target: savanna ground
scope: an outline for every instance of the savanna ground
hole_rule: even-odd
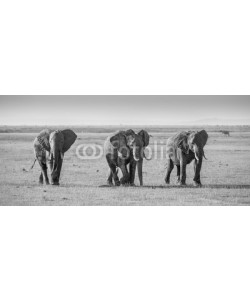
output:
[[[176,177],[176,168],[171,175],[171,185],[167,186],[164,181],[166,159],[160,159],[160,153],[164,147],[157,147],[157,157],[149,161],[144,161],[144,187],[106,187],[108,168],[104,157],[92,160],[80,160],[76,154],[76,148],[81,144],[96,144],[102,146],[105,139],[110,133],[119,129],[113,127],[103,128],[93,127],[73,128],[78,135],[78,139],[72,147],[65,155],[59,187],[53,186],[39,185],[38,180],[40,169],[37,162],[32,171],[27,172],[32,164],[34,159],[32,144],[35,137],[42,128],[16,127],[17,128],[2,127],[0,135],[0,205],[250,205],[250,126],[238,127],[215,127],[209,126],[203,127],[209,133],[209,139],[205,149],[205,153],[208,160],[204,160],[201,176],[203,188],[196,188],[192,187],[193,165],[187,166],[187,187],[180,187],[175,185]],[[164,145],[168,137],[181,130],[201,128],[169,127],[151,127],[146,128],[152,136],[149,146],[154,150],[154,144],[157,140],[159,146]],[[230,130],[230,138],[217,131],[221,129]],[[138,186],[138,179],[136,174],[136,183]]]

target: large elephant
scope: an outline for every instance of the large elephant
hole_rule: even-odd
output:
[[[39,183],[43,184],[44,179],[46,184],[49,184],[49,181],[47,173],[47,160],[50,166],[51,176],[51,185],[59,185],[59,182],[62,165],[64,154],[72,146],[78,136],[70,129],[60,130],[54,130],[46,129],[41,131],[39,135],[35,138],[34,143],[34,150],[36,158],[38,161],[41,168],[41,173],[39,179]]]
[[[201,186],[200,173],[201,170],[203,157],[205,157],[204,152],[204,147],[206,144],[208,137],[206,130],[202,130],[198,132],[192,131],[185,132],[181,132],[171,137],[167,141],[167,154],[168,158],[167,165],[167,173],[164,181],[168,184],[170,183],[170,176],[175,164],[177,167],[177,183],[181,185],[186,185],[186,165],[190,163],[194,160],[194,176],[193,180],[195,186]]]
[[[117,132],[107,138],[104,149],[107,161],[110,168],[109,176],[107,181],[109,185],[113,185],[113,180],[114,180],[115,185],[119,186],[121,184],[128,184],[132,186],[134,185],[136,166],[138,169],[138,174],[139,180],[141,187],[143,184],[143,176],[142,172],[143,158],[145,158],[144,151],[145,147],[147,147],[149,143],[149,134],[144,130],[142,130],[136,134],[131,128],[130,130]],[[119,181],[117,173],[117,168],[121,169],[123,176]],[[129,172],[127,166],[129,163]]]
[[[104,150],[107,162],[109,166],[110,170],[108,181],[108,185],[112,185],[112,179],[113,179],[116,186],[118,186],[121,184],[119,183],[124,184],[129,182],[129,178],[130,178],[126,165],[126,161],[129,159],[130,155],[130,149],[129,149],[124,131],[118,131],[111,135],[107,138],[104,144]],[[119,179],[117,173],[117,168],[120,168],[122,172],[123,176],[119,181]]]

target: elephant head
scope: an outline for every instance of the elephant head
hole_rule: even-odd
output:
[[[108,143],[106,146],[106,152],[112,154],[112,158],[120,157],[121,159],[125,159],[129,157],[129,153],[130,151],[127,145],[127,142],[126,137],[122,131],[120,131],[118,132],[110,138],[108,139]]]
[[[127,145],[133,150],[133,156],[134,160],[138,162],[144,158],[146,158],[144,153],[144,149],[149,145],[149,135],[147,131],[143,130],[142,130],[136,134],[132,129],[130,129],[125,132],[125,133],[127,141]]]
[[[59,183],[60,174],[64,155],[65,152],[68,151],[75,141],[77,137],[77,136],[72,130],[68,129],[64,130],[61,130],[63,131],[57,130],[52,132],[49,137],[50,155],[50,159],[52,168],[51,173],[51,183],[54,185],[58,185]]]
[[[143,130],[139,131],[137,134],[131,129],[130,129],[125,132],[128,146],[132,149],[133,157],[137,164],[139,181],[140,181],[141,186],[143,184],[142,175],[142,170],[143,158],[147,159],[145,155],[144,150],[149,144],[149,135],[147,131]]]
[[[206,158],[204,154],[204,147],[206,144],[208,137],[208,133],[204,130],[200,130],[202,131],[194,132],[195,131],[184,132],[180,133],[177,137],[177,147],[181,149],[184,153],[189,154],[189,150],[193,152],[197,161],[201,160],[203,156],[204,157]]]

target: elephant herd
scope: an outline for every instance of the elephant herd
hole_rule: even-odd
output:
[[[137,134],[133,129],[123,131],[119,131],[112,134],[107,138],[104,144],[104,152],[109,168],[109,173],[107,181],[109,186],[118,186],[123,185],[130,186],[134,186],[136,168],[137,168],[140,185],[143,186],[143,174],[142,170],[143,164],[143,158],[147,159],[143,150],[149,145],[150,135],[146,130],[140,130]],[[174,167],[177,166],[177,184],[182,185],[186,185],[186,165],[194,161],[194,176],[193,180],[196,187],[201,186],[200,174],[204,152],[204,147],[209,136],[205,130],[199,131],[183,131],[174,135],[168,139],[166,144],[167,156],[167,173],[164,181],[168,184],[170,183],[170,175]],[[71,129],[59,130],[54,130],[46,129],[41,131],[39,135],[35,138],[33,145],[36,159],[39,163],[41,170],[39,181],[40,185],[44,183],[49,184],[47,169],[47,164],[51,172],[51,179],[50,181],[52,185],[59,185],[60,176],[64,155],[74,143],[78,136]],[[118,178],[118,168],[122,173],[122,177]]]

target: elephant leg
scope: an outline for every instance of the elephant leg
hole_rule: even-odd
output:
[[[111,168],[112,175],[115,185],[116,186],[120,186],[120,182],[119,178],[117,174],[118,174],[118,171],[116,165],[113,165],[109,168]]]
[[[53,168],[53,155],[51,155],[53,154],[49,155],[47,159],[50,173],[52,172]]]
[[[170,182],[170,176],[172,171],[174,167],[173,161],[169,158],[167,162],[167,172],[165,178],[166,185],[167,184],[171,183]]]
[[[46,184],[49,185],[49,181],[47,173],[47,167],[45,164],[46,168],[46,169],[43,170],[43,173]]]
[[[186,162],[182,160],[180,163],[180,174],[181,172],[180,176],[181,174],[180,179],[180,185],[186,185]]]
[[[59,184],[60,177],[63,161],[63,159],[59,156],[58,164],[57,175],[57,182],[59,186]]]
[[[130,180],[130,176],[127,169],[126,165],[122,165],[120,168],[122,172],[123,176],[120,180],[121,184],[127,184],[131,182],[129,182]]]
[[[53,160],[53,170],[51,174],[51,179],[52,185],[59,185],[60,175],[63,161],[61,157],[62,156],[59,156],[57,162],[56,166],[55,163],[55,158],[53,158],[54,162]]]
[[[115,185],[118,186],[120,185],[120,183],[117,173],[117,168],[115,163],[112,159],[111,154],[107,154],[109,155],[106,155],[106,159],[108,163],[111,173],[110,175],[109,173],[108,182],[109,185],[110,181],[112,185],[112,177],[113,177]]]
[[[128,172],[127,167],[123,159],[121,159],[118,161],[118,165],[122,172],[123,176],[120,180],[121,184],[128,184],[130,181],[130,174]]]
[[[49,184],[49,181],[47,173],[47,167],[46,163],[39,159],[38,160],[39,164],[41,168],[41,173],[39,177],[39,183],[44,183],[43,182],[43,181],[41,182],[41,175],[43,175],[43,179],[45,180],[46,184]]]
[[[143,186],[143,169],[142,171],[143,167],[143,161],[142,159],[138,161],[137,164],[138,175],[140,184],[140,186]]]
[[[46,155],[46,151],[42,149],[41,148],[39,145],[38,147],[34,147],[36,155],[36,158],[38,162],[41,169],[41,172],[39,178],[39,184],[43,184],[43,183],[45,179],[46,184],[49,184],[49,181],[47,173]]]
[[[39,184],[43,184],[43,173],[41,171],[39,178]]]
[[[200,158],[198,162],[195,158],[194,163],[194,172],[195,174],[193,179],[195,187],[196,186],[201,186],[200,175],[201,168],[202,164],[202,158]]]
[[[136,167],[136,163],[137,162],[134,161],[130,162],[129,168],[130,180],[130,185],[132,186],[136,185],[134,183],[135,177]]]
[[[180,165],[177,165],[177,184],[180,183]]]
[[[113,180],[112,182],[113,178],[112,170],[109,168],[109,173],[107,181],[107,184],[111,186],[113,185]]]
[[[109,169],[109,173],[107,181],[107,183],[109,186],[113,186],[113,178],[115,183],[116,181],[118,186],[119,185],[118,170],[115,166],[115,176],[113,176],[113,173],[111,168]]]

